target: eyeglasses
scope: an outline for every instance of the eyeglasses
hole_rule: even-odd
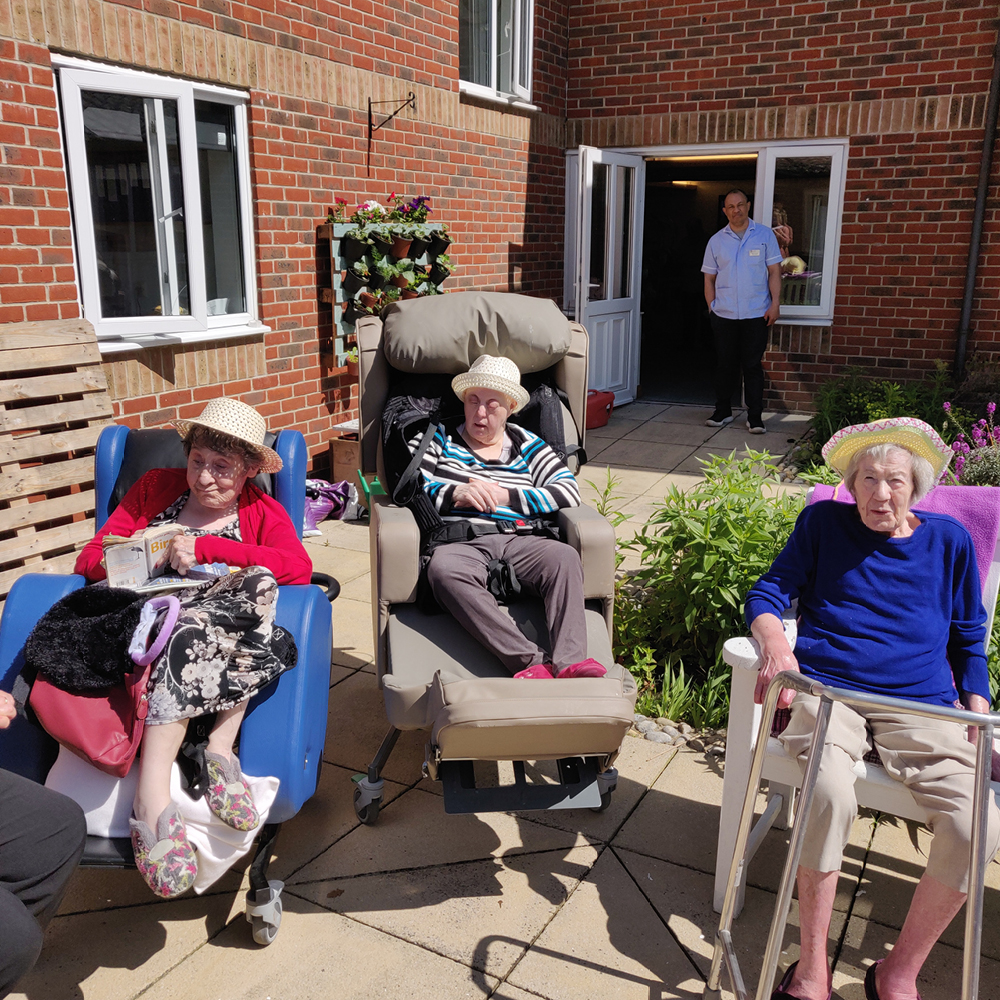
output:
[[[240,471],[239,467],[229,463],[205,462],[195,458],[190,458],[190,464],[193,470],[199,475],[204,471],[208,471],[212,478],[220,482],[233,482],[238,476]]]

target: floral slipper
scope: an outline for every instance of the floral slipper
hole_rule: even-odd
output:
[[[259,825],[259,815],[250,790],[243,777],[238,759],[234,752],[230,761],[215,753],[206,751],[205,756],[209,782],[205,795],[211,811],[230,827],[243,832],[251,831]]]
[[[197,874],[197,861],[195,852],[187,838],[185,826],[176,807],[172,804],[159,816],[155,834],[146,823],[130,818],[129,822],[136,865],[141,875],[155,894],[164,898],[172,898],[180,895],[193,885]]]

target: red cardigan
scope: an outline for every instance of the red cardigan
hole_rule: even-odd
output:
[[[312,562],[300,540],[285,509],[248,480],[239,499],[239,520],[242,542],[209,535],[196,538],[195,555],[199,563],[222,562],[241,567],[261,565],[273,572],[279,584],[308,584],[311,578]],[[103,526],[79,554],[74,571],[92,581],[104,579],[102,538],[109,533],[129,537],[146,528],[154,517],[161,513],[187,489],[186,469],[157,469],[147,473],[131,488]]]

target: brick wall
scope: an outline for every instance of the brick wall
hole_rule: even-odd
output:
[[[570,6],[568,145],[637,146],[850,137],[834,327],[821,335],[806,326],[776,330],[768,356],[772,399],[793,408],[806,407],[818,384],[847,365],[862,365],[899,378],[917,377],[938,359],[952,361],[963,287],[997,24],[997,5],[979,0],[951,0],[947,3],[837,0],[776,5],[757,0],[740,3],[599,0]],[[998,189],[992,186],[986,216],[970,347],[986,359],[1000,356],[997,292],[1000,275]]]
[[[450,252],[459,269],[446,288],[517,289],[558,298],[562,288],[562,155],[566,68],[565,2],[541,0],[537,9],[540,39],[535,75],[540,112],[516,110],[459,96],[456,2],[448,0],[408,3],[324,3],[313,5],[156,0],[140,9],[130,3],[44,0],[27,8],[13,0],[0,0],[0,129],[0,246],[0,319],[5,321],[77,314],[66,179],[60,154],[49,49],[244,89],[248,93],[260,318],[272,331],[262,337],[111,355],[106,366],[117,418],[131,426],[153,426],[198,412],[204,400],[227,391],[253,404],[275,424],[301,429],[318,464],[325,460],[331,425],[356,415],[356,383],[334,364],[332,309],[318,301],[317,270],[323,267],[314,231],[337,196],[353,205],[372,197],[384,202],[391,191],[431,197],[434,221],[448,222],[454,241]],[[369,171],[367,165],[367,100],[401,102],[412,89],[417,95],[417,111],[406,110],[375,135]],[[34,155],[39,163],[16,164],[11,157]]]
[[[61,151],[52,74],[48,49],[30,42],[5,39],[0,31],[0,323],[68,319],[79,317],[71,243],[68,192]]]

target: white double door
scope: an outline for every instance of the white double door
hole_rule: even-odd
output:
[[[583,146],[567,154],[566,262],[563,309],[586,328],[590,337],[589,388],[615,392],[616,405],[635,399],[639,374],[641,258],[645,164],[642,155],[614,152]]]

